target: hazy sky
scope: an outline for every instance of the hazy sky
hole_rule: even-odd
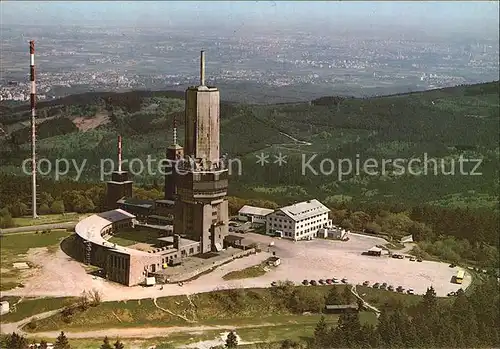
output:
[[[73,2],[57,1],[30,1],[26,2],[10,0],[5,0],[0,2],[2,24],[73,24],[77,25],[88,24],[96,25],[105,24],[131,27],[146,26],[167,26],[186,24],[224,25],[235,26],[258,24],[268,26],[298,23],[309,23],[317,25],[323,23],[344,25],[354,27],[361,25],[389,25],[393,24],[403,26],[416,25],[424,29],[437,26],[452,28],[474,27],[474,31],[491,30],[498,27],[499,17],[499,1],[470,2],[460,1],[419,2],[373,1],[368,2],[348,1],[337,2],[281,1],[201,1],[157,2],[135,1],[131,2],[117,1],[77,1]]]

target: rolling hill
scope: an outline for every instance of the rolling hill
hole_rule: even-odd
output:
[[[262,105],[221,102],[221,151],[241,163],[241,175],[234,167],[231,178],[230,193],[237,196],[287,202],[314,196],[330,204],[349,202],[415,205],[425,203],[451,207],[464,206],[498,208],[499,130],[499,86],[497,82],[364,99],[356,98],[324,97],[309,102]],[[171,143],[173,118],[177,119],[181,142],[184,113],[184,93],[176,91],[134,91],[125,93],[86,93],[38,104],[38,155],[53,162],[58,158],[74,159],[78,163],[86,159],[85,169],[80,180],[95,182],[100,180],[99,169],[101,159],[116,158],[116,138],[119,133],[124,137],[124,155],[126,159],[138,158],[145,162],[149,154],[154,160],[163,158],[167,146]],[[12,107],[2,106],[0,112],[0,161],[0,172],[22,175],[21,163],[30,155],[29,105]],[[427,174],[415,175],[409,173],[397,174],[394,159],[420,159],[413,168],[423,170],[422,162],[426,157],[436,159],[439,174],[433,174],[433,163],[429,164]],[[162,182],[161,174],[137,174],[133,181],[144,184]],[[481,159],[476,175],[470,175],[476,161],[466,164],[463,172],[469,174],[458,174],[457,166],[461,156],[466,159]],[[357,160],[361,165],[361,170],[340,176],[338,165],[350,163],[355,167]],[[377,162],[377,171],[366,171],[362,165],[369,159]],[[261,153],[269,156],[270,163],[264,166],[256,163]],[[325,173],[316,174],[303,164],[315,156],[310,165],[318,173],[322,162]],[[286,162],[281,166],[273,162],[280,153]],[[392,161],[383,172],[381,165],[384,159]],[[66,176],[73,179],[76,172],[72,169]],[[441,172],[453,172],[452,164],[456,164],[453,175]]]

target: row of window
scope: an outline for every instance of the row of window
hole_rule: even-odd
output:
[[[293,224],[303,223],[305,225],[309,225],[316,222],[322,221],[326,221],[327,219],[327,213],[323,213],[308,218],[297,221],[296,221],[289,219],[283,219],[275,217],[269,217],[269,221],[273,221],[286,223]]]
[[[298,230],[306,227],[312,225],[318,225],[320,226],[326,222],[328,218],[326,217],[322,217],[324,218],[318,218],[313,221],[307,222],[304,223],[300,225],[296,224],[294,225],[292,220],[292,224],[291,224],[269,223],[271,227],[278,228],[290,229],[294,229],[294,228]],[[290,221],[285,221],[285,223],[290,223]],[[308,232],[311,229],[307,229]]]
[[[111,268],[126,269],[127,265],[125,258],[126,257],[123,257],[115,255],[111,255],[110,258],[110,266]]]

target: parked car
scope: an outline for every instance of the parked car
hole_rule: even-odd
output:
[[[275,281],[274,280],[271,284],[271,286],[275,287],[276,285],[277,287],[277,282]]]
[[[369,286],[369,281],[364,281],[363,284],[363,286]]]
[[[336,278],[332,278],[332,282],[335,283],[339,283],[340,281],[340,280]]]
[[[305,279],[305,280],[302,281],[302,284],[306,286],[307,285],[309,284],[309,281]]]
[[[407,290],[407,293],[413,295],[414,294],[414,290],[410,288],[410,289]]]
[[[448,266],[451,268],[455,268],[456,266],[457,265],[453,263]]]
[[[325,283],[326,283],[324,279],[321,279],[317,281],[320,283],[318,284],[325,285]]]
[[[398,259],[404,259],[404,256],[402,255],[398,255]]]
[[[333,283],[332,279],[326,279],[325,282],[329,285],[333,284]]]
[[[450,292],[446,295],[450,297],[451,296],[456,296],[456,293],[453,291]]]
[[[392,258],[396,258],[394,259],[398,258],[399,255],[398,254],[394,254],[393,253]]]
[[[383,281],[382,286],[387,287],[388,284],[385,282],[384,283]]]
[[[387,287],[387,290],[390,291],[394,291],[394,287],[391,285]]]
[[[387,286],[383,284],[382,285],[381,284],[379,288],[383,290],[385,290]]]
[[[375,288],[379,288],[380,284],[378,282],[372,285],[374,286],[371,287]]]
[[[422,259],[418,258],[420,259],[417,259],[417,262],[422,262]]]
[[[411,256],[410,261],[415,261],[416,260],[413,256],[412,258]]]
[[[343,278],[341,281],[343,282],[341,283],[348,283],[348,282],[347,278]]]
[[[397,292],[403,292],[404,290],[405,289],[401,286],[398,286],[396,289]]]
[[[311,280],[310,283],[310,285],[316,286],[318,283],[317,284],[316,280]]]

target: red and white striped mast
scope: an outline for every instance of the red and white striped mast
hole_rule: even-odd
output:
[[[36,96],[35,66],[34,60],[35,56],[35,43],[32,39],[29,44],[30,44],[30,97],[31,119],[31,129],[32,133],[31,138],[32,162],[32,216],[34,219],[38,217],[37,212],[37,203],[36,196],[37,198],[36,187],[36,149],[35,145],[36,139],[36,111],[35,113]]]
[[[122,138],[120,134],[118,137],[118,172],[122,172]]]
[[[177,121],[175,116],[174,115],[173,124],[173,145],[177,145]]]

